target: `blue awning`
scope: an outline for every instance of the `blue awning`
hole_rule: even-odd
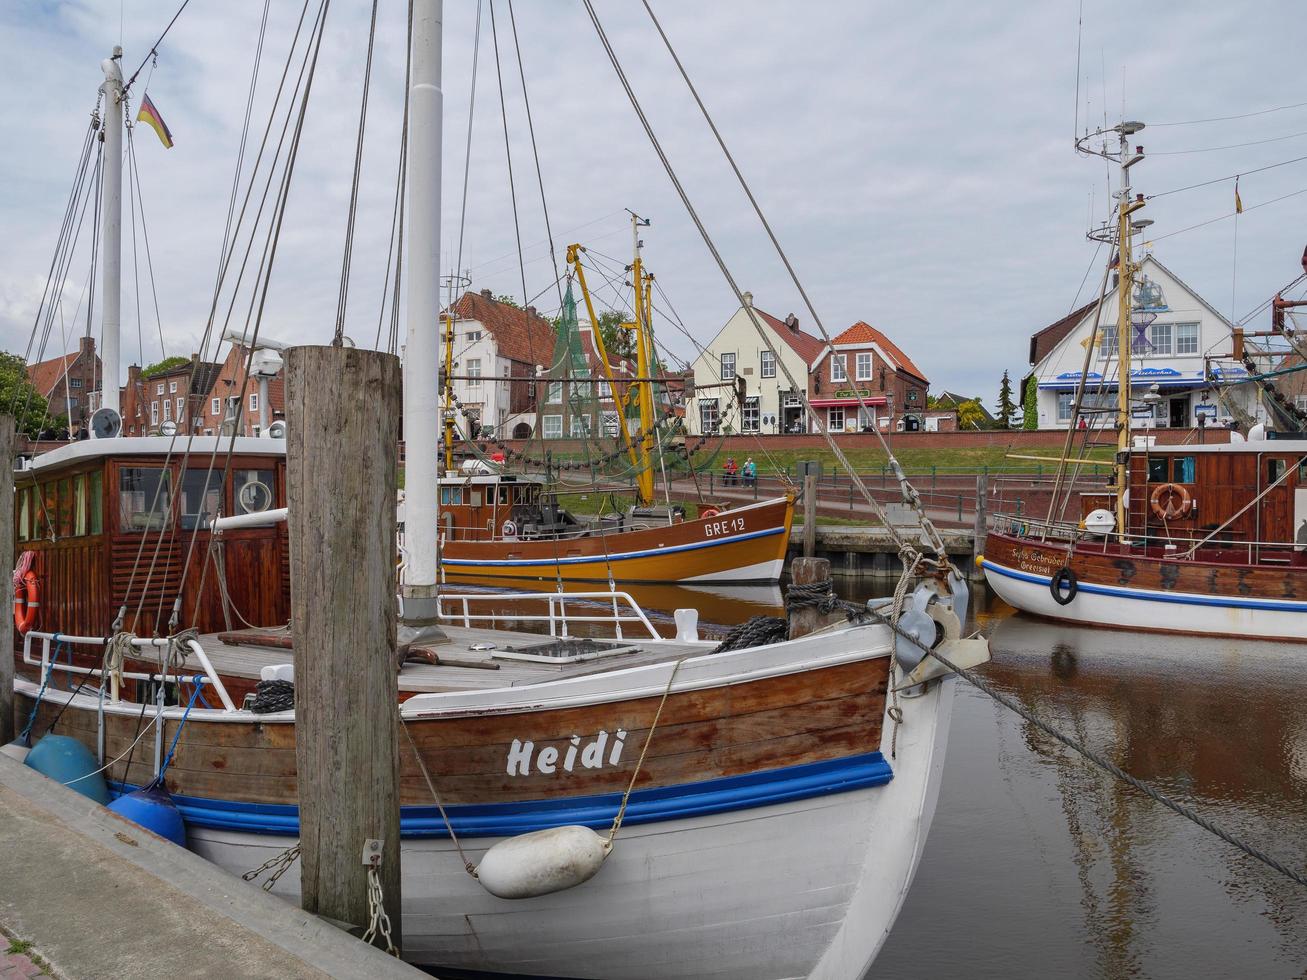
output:
[[[1213,380],[1225,383],[1246,377],[1246,372],[1242,368],[1226,367],[1213,367],[1214,378],[1209,379],[1202,369],[1185,371],[1169,366],[1151,366],[1131,370],[1130,375],[1132,388],[1148,387],[1155,384],[1162,388],[1191,388],[1204,386]],[[1075,390],[1080,383],[1081,371],[1063,373],[1038,383],[1038,388],[1046,390]],[[1092,370],[1086,377],[1086,388],[1112,391],[1117,389],[1116,379],[1104,380],[1103,375]]]

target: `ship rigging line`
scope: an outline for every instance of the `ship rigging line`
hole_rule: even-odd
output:
[[[1302,155],[1285,161],[1222,177],[1216,178],[1190,185],[1152,194],[1146,195],[1145,200],[1151,200],[1169,195],[1216,184],[1263,172],[1306,160],[1307,155]]]
[[[1184,155],[1220,151],[1279,142],[1307,136],[1307,131],[1301,131],[1296,133],[1275,137],[1233,144],[1201,148],[1165,151],[1153,151],[1150,156],[1171,155]]]
[[[1152,238],[1150,244],[1227,219],[1235,217],[1238,212],[1230,212],[1166,234]],[[1242,214],[1264,207],[1307,193],[1307,187],[1264,202],[1243,208]]]
[[[391,312],[388,353],[397,354],[399,347],[398,340],[402,275],[403,238],[406,196],[408,132],[409,128],[413,11],[413,2],[409,0],[407,7],[405,53],[404,97],[391,224],[387,249],[387,255],[374,349],[380,350],[381,334],[388,304]],[[393,292],[391,274],[392,261],[394,265]]]
[[[655,151],[688,213],[741,307],[747,309],[756,331],[775,359],[778,367],[809,412],[830,449],[900,549],[915,552],[911,545],[890,523],[883,507],[873,496],[834,439],[822,418],[807,405],[806,386],[801,387],[779,354],[752,306],[746,303],[742,292],[694,207],[649,122],[593,7],[592,0],[582,0],[593,25],[623,87]],[[681,72],[754,208],[826,341],[828,349],[832,349],[829,338],[793,269],[766,221],[753,195],[683,68]],[[922,530],[928,535],[939,559],[947,563],[947,553],[941,538],[925,514],[914,492],[903,478],[904,498],[915,499]],[[645,7],[677,64],[682,66],[646,0]],[[882,434],[876,432],[892,464],[896,462]],[[861,411],[867,407],[855,385],[854,390]]]
[[[1149,128],[1171,127],[1229,121],[1258,116],[1307,106],[1307,102],[1293,104],[1245,113],[1226,116],[1183,121],[1160,123],[1149,123]]]
[[[124,93],[129,90],[142,70],[152,57],[156,56],[158,47],[163,41],[178,19],[189,4],[190,0],[183,1],[161,34],[153,44],[140,64],[123,87]]]

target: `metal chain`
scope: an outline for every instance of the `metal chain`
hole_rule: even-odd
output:
[[[270,892],[280,877],[291,868],[301,853],[301,844],[296,842],[255,869],[245,873],[241,876],[243,880],[250,882],[255,880],[266,871],[274,869],[272,874],[261,886],[264,891]]]
[[[367,891],[370,919],[368,928],[361,938],[363,942],[371,944],[379,934],[385,942],[385,951],[392,956],[399,957],[399,952],[392,941],[390,920],[384,908],[384,898],[377,866],[373,865],[367,868]]]

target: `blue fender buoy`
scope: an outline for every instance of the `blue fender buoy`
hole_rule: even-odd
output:
[[[171,796],[163,786],[156,782],[120,797],[108,804],[108,809],[170,841],[182,847],[186,847],[186,830],[183,818]]]
[[[100,804],[107,804],[110,799],[106,783],[95,755],[79,741],[69,736],[47,734],[36,743],[27,756],[24,764]]]

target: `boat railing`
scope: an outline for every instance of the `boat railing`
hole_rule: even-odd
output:
[[[1205,531],[1199,536],[1153,533],[1148,536],[1132,533],[1124,536],[1124,543],[1134,545],[1146,543],[1151,547],[1161,547],[1168,553],[1164,556],[1178,559],[1201,558],[1201,551],[1219,551],[1225,554],[1243,554],[1247,564],[1292,564],[1296,555],[1307,549],[1297,542],[1241,540],[1238,531],[1227,529],[1217,533]],[[1054,521],[1017,514],[999,514],[992,517],[990,525],[994,531],[1016,537],[1067,542],[1090,540],[1122,540],[1119,533],[1090,532],[1078,524],[1066,521]]]
[[[105,646],[105,638],[36,631],[30,631],[23,637],[23,663],[40,668],[42,679],[52,670],[60,670],[68,673],[101,677],[106,673],[102,667],[84,667],[71,663],[60,663],[52,658],[52,646],[64,645],[81,646]],[[206,684],[214,690],[225,711],[232,712],[237,710],[222,681],[199,642],[193,639],[182,641],[203,669],[203,676],[193,675],[197,683]],[[150,681],[182,680],[184,675],[181,671],[161,672],[122,671],[110,673],[120,678]],[[172,641],[168,638],[150,638],[134,637],[131,642],[133,647],[140,649],[166,647]],[[40,656],[36,658],[32,649],[34,641],[40,641]],[[117,689],[115,684],[111,691],[111,700],[118,701]]]
[[[650,639],[659,640],[661,636],[630,593],[617,591],[584,591],[586,592],[443,593],[438,596],[438,616],[444,621],[466,627],[508,619],[517,621],[547,623],[550,637],[568,638],[572,626],[580,624],[604,624],[614,628],[616,639],[625,639],[622,627],[637,624],[646,631]],[[545,613],[504,611],[504,603],[545,603]],[[492,604],[497,608],[476,612],[476,606],[487,606]]]

